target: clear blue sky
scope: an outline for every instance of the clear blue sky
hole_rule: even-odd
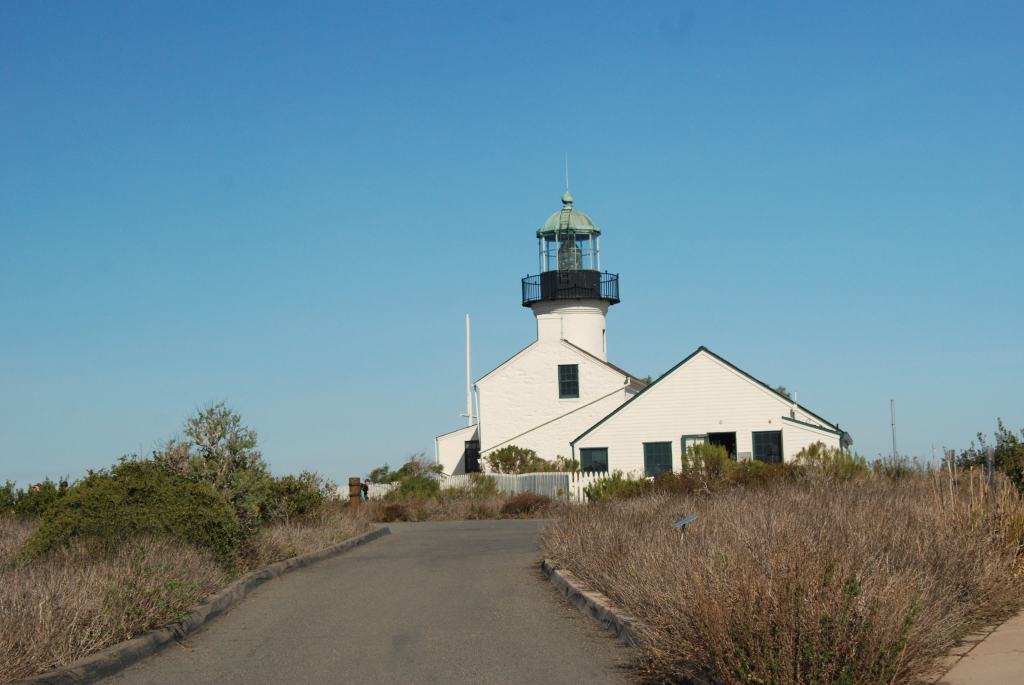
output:
[[[254,428],[276,473],[313,468],[340,479],[433,447],[432,436],[459,426],[464,403],[463,314],[474,315],[474,373],[480,375],[534,339],[534,318],[519,302],[519,279],[536,268],[534,229],[560,204],[563,153],[570,154],[575,199],[604,229],[602,266],[621,274],[623,302],[609,313],[609,359],[639,375],[658,375],[702,343],[762,380],[798,391],[801,403],[848,429],[868,457],[890,451],[889,398],[896,398],[899,450],[928,457],[932,445],[963,446],[1002,415],[1015,429],[1024,425],[1024,362],[1021,259],[1024,210],[1024,13],[1019,2],[952,3],[515,3],[136,3],[4,2],[0,10],[0,480],[79,474],[170,438],[196,406],[224,399]]]

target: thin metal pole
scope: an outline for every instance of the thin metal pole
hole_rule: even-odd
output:
[[[467,312],[466,317],[466,385],[467,407],[467,426],[473,426],[473,407],[471,389],[471,362],[470,339],[470,317]]]
[[[892,452],[894,460],[898,455],[896,444],[895,419],[895,404],[894,399],[890,399],[891,409],[891,418],[892,440]]]

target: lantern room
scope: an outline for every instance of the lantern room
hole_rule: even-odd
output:
[[[540,272],[553,271],[569,271],[592,270],[600,271],[600,261],[599,254],[600,230],[587,215],[574,209],[572,196],[567,190],[562,197],[563,206],[561,210],[551,215],[542,227],[537,232],[539,242],[540,264]]]
[[[600,230],[588,216],[573,208],[573,196],[567,190],[562,197],[562,209],[550,216],[541,228],[537,230],[540,274],[523,278],[523,306],[530,306],[535,302],[543,300],[579,299],[601,299],[612,305],[618,302],[618,275],[601,272],[600,251]]]

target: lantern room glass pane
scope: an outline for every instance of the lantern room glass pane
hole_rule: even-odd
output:
[[[541,262],[544,271],[597,270],[598,263],[596,241],[592,235],[570,235],[561,240],[554,235],[545,236],[541,242]]]

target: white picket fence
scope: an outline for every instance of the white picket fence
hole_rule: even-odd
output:
[[[585,488],[594,482],[609,475],[604,472],[539,472],[524,474],[511,474],[481,473],[480,476],[493,479],[499,492],[512,495],[523,493],[531,493],[578,502],[585,502]],[[441,489],[468,488],[472,483],[472,475],[464,474],[449,476],[441,474],[440,479]],[[381,499],[397,487],[398,483],[377,483],[369,482],[368,487],[368,499]],[[338,497],[344,499],[348,497],[347,487],[338,487]]]
[[[523,493],[531,493],[578,502],[585,501],[584,489],[590,484],[608,475],[604,472],[539,472],[524,474],[509,474],[481,473],[480,476],[493,479],[499,492],[513,495]],[[473,476],[469,474],[441,476],[441,489],[470,487]]]
[[[368,482],[368,499],[380,499],[397,487],[398,483],[378,483]],[[337,489],[337,495],[339,499],[348,500],[348,486],[339,486]]]

